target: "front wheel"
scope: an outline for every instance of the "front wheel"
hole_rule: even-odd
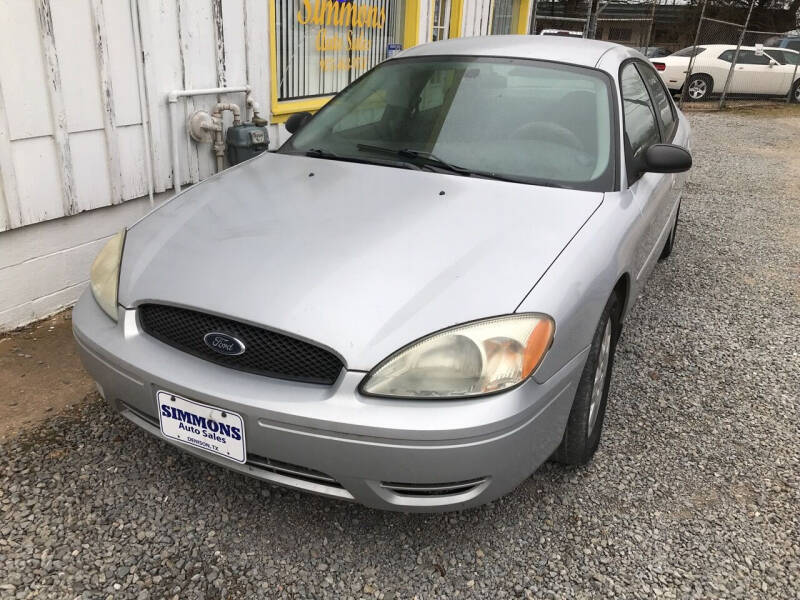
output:
[[[701,74],[692,75],[687,85],[688,86],[687,93],[690,100],[695,101],[703,101],[708,99],[711,95],[713,91],[713,79],[707,75]]]
[[[620,302],[615,292],[608,300],[594,334],[590,349],[578,387],[561,444],[553,456],[553,460],[570,465],[582,465],[589,462],[598,447],[603,425],[613,365],[616,344],[620,329]]]
[[[794,83],[791,92],[790,101],[793,103],[800,103],[800,79]]]

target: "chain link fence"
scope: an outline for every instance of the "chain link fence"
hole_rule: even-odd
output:
[[[593,6],[592,2],[541,1],[535,0],[533,5],[530,32],[539,35],[555,35],[581,37],[589,37],[589,27]]]
[[[723,108],[732,99],[800,102],[800,59],[799,0],[534,0],[530,28],[532,34],[578,36],[615,42],[636,48],[652,61],[667,86],[684,106],[689,103],[706,108]]]

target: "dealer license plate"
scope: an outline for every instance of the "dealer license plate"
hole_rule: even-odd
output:
[[[168,438],[190,445],[241,463],[246,463],[245,431],[242,418],[239,414],[200,403],[163,391],[158,391],[157,399],[161,432]]]

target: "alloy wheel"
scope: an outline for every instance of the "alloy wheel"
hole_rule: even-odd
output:
[[[702,79],[695,79],[690,82],[688,93],[690,97],[694,100],[698,100],[702,98],[706,95],[707,90],[707,86],[706,82]]]

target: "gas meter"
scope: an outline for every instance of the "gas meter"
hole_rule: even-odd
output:
[[[240,125],[235,125],[228,127],[226,134],[226,157],[229,165],[234,165],[251,158],[267,150],[269,141],[266,127],[253,124],[254,123],[245,123]]]

